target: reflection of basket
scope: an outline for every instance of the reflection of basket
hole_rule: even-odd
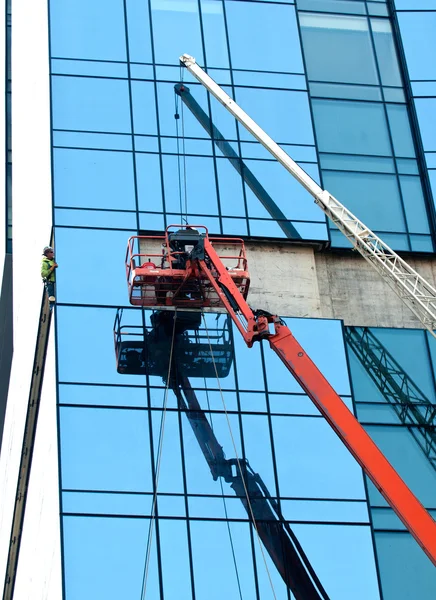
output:
[[[214,362],[219,378],[228,376],[232,364],[233,350],[230,333],[230,322],[229,317],[221,314],[213,327],[206,329],[201,327],[201,313],[189,312],[177,311],[173,355],[177,370],[187,377],[197,377],[216,378]],[[152,375],[167,378],[171,348],[174,312],[156,312],[151,315],[152,327],[132,326],[121,325],[122,309],[119,309],[115,320],[114,331],[117,371],[122,374]]]

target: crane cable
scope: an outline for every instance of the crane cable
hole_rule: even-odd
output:
[[[141,600],[145,599],[152,545],[155,520],[155,516],[161,461],[166,417],[168,396],[171,373],[173,352],[174,346],[177,312],[176,307],[174,314],[172,337],[170,350],[168,372],[163,402],[158,444],[157,456],[155,468],[155,475],[153,499],[152,505],[151,516],[148,534],[146,553],[146,557],[143,576],[141,595]]]
[[[203,320],[208,340],[209,346],[218,386],[228,426],[237,463],[244,489],[248,507],[253,526],[256,532],[258,543],[261,553],[271,588],[274,600],[277,600],[277,598],[272,580],[271,574],[267,563],[265,554],[258,530],[246,484],[242,471],[241,464],[232,430],[228,412],[223,394],[213,353],[206,320],[203,312],[202,315]]]
[[[184,113],[184,102],[180,99],[181,108],[180,115],[178,110],[179,104],[179,96],[175,92],[175,113],[174,115],[176,123],[177,156],[178,179],[179,191],[179,204],[181,220],[181,224],[183,224],[183,220],[187,225],[188,200],[187,202],[187,178],[186,159],[185,136]],[[183,87],[184,70],[181,66],[180,69],[180,80]],[[181,115],[181,137],[180,135],[178,121]],[[182,184],[182,175],[181,162],[182,160],[183,172],[183,187]],[[180,137],[182,141],[182,152],[180,152]]]
[[[239,594],[240,599],[243,600],[243,598],[238,568],[231,529],[229,520],[223,485],[221,476],[219,478],[219,482],[220,484],[225,516],[230,542],[233,560],[237,582]],[[213,422],[209,397],[209,391],[207,388],[206,379],[207,378],[203,377],[205,387],[207,404],[210,418],[210,423],[212,431],[214,431]]]

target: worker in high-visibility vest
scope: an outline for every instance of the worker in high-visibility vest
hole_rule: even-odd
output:
[[[41,267],[41,276],[43,279],[46,289],[49,301],[51,305],[55,302],[55,279],[56,281],[55,269],[58,268],[58,264],[55,262],[54,251],[52,247],[46,246],[43,250],[43,255]]]

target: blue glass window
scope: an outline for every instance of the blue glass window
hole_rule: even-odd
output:
[[[411,233],[430,233],[429,223],[424,200],[421,182],[418,176],[400,176],[400,184],[407,218],[408,228]]]
[[[402,86],[402,82],[400,73],[399,66],[393,39],[391,26],[389,20],[385,19],[371,19],[371,26],[374,38],[374,42],[381,79],[381,84],[389,86]]]
[[[220,201],[221,211],[223,215],[232,216],[245,216],[245,210],[243,194],[243,186],[241,177],[227,159],[217,159],[216,164],[220,197]]]
[[[151,41],[148,2],[144,2],[141,0],[127,0],[126,7],[128,31],[129,53],[130,62],[139,62],[152,63],[152,58]]]
[[[380,231],[400,232],[405,230],[405,223],[401,205],[397,180],[395,176],[386,174],[367,174],[323,171],[325,187],[342,202],[360,219],[370,228]]]
[[[248,88],[238,87],[235,94],[235,100],[277,143],[313,144],[313,132],[307,92],[296,92],[266,89]],[[251,141],[255,138],[242,126],[239,127],[241,139]]]
[[[50,5],[51,31],[51,51],[53,56],[69,58],[80,58],[100,60],[126,60],[126,47],[123,5],[119,0],[110,0],[91,2],[84,0],[51,0]]]
[[[85,77],[69,77],[53,76],[52,81],[53,128],[93,131],[127,133],[131,131],[130,118],[128,84],[126,80],[121,80]]]
[[[392,152],[389,139],[383,104],[356,102],[321,100],[316,99],[312,101],[315,125],[319,150],[323,152],[333,152],[390,156]]]
[[[436,98],[417,98],[415,101],[423,144],[426,151],[436,151],[436,120],[434,116],[436,113]]]
[[[132,81],[132,88],[133,115],[134,121],[134,130],[136,134],[140,134],[157,135],[156,109],[155,94],[154,84],[150,82],[138,81]]]
[[[113,208],[135,210],[135,199],[132,154],[129,152],[120,152],[85,150],[59,149],[54,150],[54,188],[55,202],[57,206],[99,208],[104,209]]]
[[[63,486],[68,489],[123,491],[152,491],[150,451],[150,446],[147,438],[148,428],[148,413],[143,411],[99,408],[63,407],[60,412],[62,471]]]
[[[123,231],[71,228],[56,228],[56,256],[60,266],[56,273],[57,285],[57,295],[60,302],[113,305],[121,306],[127,304],[128,300],[127,287],[124,263],[128,236],[136,235],[136,231]],[[81,254],[86,247],[93,256],[92,261]]]
[[[188,156],[186,159],[186,180],[187,192],[186,199],[188,212],[196,214],[216,215],[218,211],[214,167],[212,158],[202,157],[194,157]],[[173,156],[163,156],[163,166],[165,193],[165,199],[167,211],[176,213],[185,212],[184,182],[182,178],[182,188],[179,188],[179,184],[177,176],[177,157]],[[182,210],[179,204],[182,202]]]
[[[387,110],[389,123],[392,137],[392,141],[395,155],[403,157],[415,157],[415,153],[407,110],[405,106],[391,104],[387,104]]]
[[[229,56],[223,9],[223,4],[214,0],[201,0],[201,8],[202,22],[204,34],[206,53],[206,59],[208,67],[212,67],[229,68]]]
[[[186,53],[195,57],[199,64],[204,64],[203,56],[197,0],[151,0],[153,34],[155,53],[155,59],[157,63],[173,65],[178,65],[180,56]]]
[[[250,3],[239,1],[225,1],[228,26],[232,68],[300,73],[304,72],[295,11],[294,7],[277,4]]]
[[[312,197],[277,161],[251,160],[246,160],[245,163],[255,176],[275,203],[288,219],[301,219],[325,222],[325,218],[322,212],[314,203]],[[246,191],[248,206],[249,217],[260,217],[271,218],[266,209],[250,189],[246,185]],[[301,166],[313,179],[318,180],[319,174],[316,165],[305,164]]]
[[[398,598],[416,597],[422,600],[433,600],[436,583],[436,570],[424,553],[410,534],[401,532],[375,532],[375,538],[384,600],[394,600]]]
[[[63,541],[65,572],[65,583],[67,594],[71,599],[87,600],[101,596],[108,599],[127,597],[132,598],[140,598],[144,571],[144,559],[150,519],[76,517],[66,516],[63,520]],[[151,547],[151,556],[147,589],[147,594],[158,599],[160,593],[159,588],[156,544],[155,540]]]
[[[300,13],[300,21],[308,75],[310,80],[368,84],[378,84],[378,79],[369,30],[368,20],[365,18],[341,15],[324,15],[312,13]]]
[[[136,153],[136,166],[138,193],[139,210],[159,211],[163,211],[162,194],[162,187],[159,156],[156,154],[144,154]],[[145,229],[155,229],[146,227]]]
[[[432,80],[436,79],[436,66],[433,58],[436,53],[436,42],[434,34],[436,26],[436,12],[408,12],[406,13],[398,13],[398,16],[410,78],[413,80]]]
[[[292,497],[335,498],[341,497],[356,498],[364,498],[365,494],[362,475],[353,458],[326,421],[322,418],[280,417],[273,416],[272,419],[280,495]],[[289,456],[299,456],[298,461],[290,461]],[[342,465],[339,471],[335,465]],[[328,449],[328,455],[322,448]],[[318,440],[315,445],[312,440]]]

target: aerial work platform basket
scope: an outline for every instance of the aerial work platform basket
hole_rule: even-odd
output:
[[[220,278],[207,251],[216,253],[227,272],[244,298],[247,297],[250,282],[244,242],[238,238],[209,238],[207,227],[199,225],[191,226],[169,225],[164,236],[134,236],[129,239],[126,255],[126,271],[130,304],[149,307],[209,308],[214,309],[225,308],[220,295],[212,284],[207,272],[208,269],[214,279]]]

